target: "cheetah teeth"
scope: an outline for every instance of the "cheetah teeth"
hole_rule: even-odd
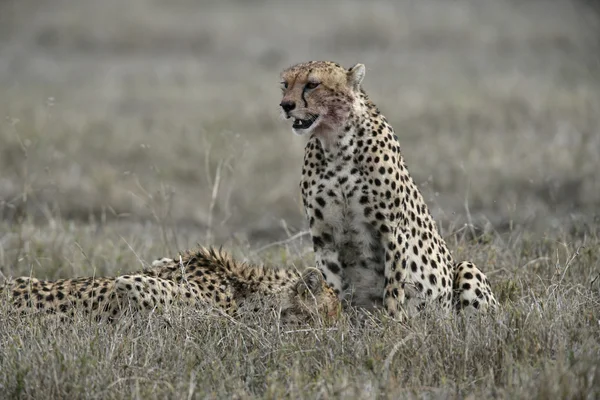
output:
[[[312,118],[304,119],[294,119],[293,126],[296,129],[306,129],[310,127],[314,122],[316,119],[316,117],[310,117]]]

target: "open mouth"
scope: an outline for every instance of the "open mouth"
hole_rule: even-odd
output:
[[[318,115],[311,115],[306,119],[294,119],[293,126],[292,124],[293,129],[299,130],[303,130],[307,129],[312,126],[318,117]]]

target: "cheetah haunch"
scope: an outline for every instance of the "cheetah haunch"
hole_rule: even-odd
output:
[[[334,62],[312,61],[295,65],[283,71],[281,77],[283,96],[280,106],[285,117],[293,120],[292,129],[298,135],[311,134],[306,146],[300,187],[306,216],[309,223],[317,265],[328,283],[342,299],[347,299],[354,305],[368,308],[384,306],[390,315],[400,319],[421,309],[429,302],[436,301],[447,311],[454,304],[456,308],[485,309],[497,305],[486,276],[471,263],[454,264],[452,256],[439,232],[419,190],[408,172],[394,130],[360,86],[366,73],[364,65],[358,64],[347,70]]]
[[[337,316],[339,301],[332,289],[328,287],[320,272],[313,268],[301,274],[291,269],[282,269],[239,262],[220,250],[200,248],[182,254],[174,260],[167,258],[154,261],[151,268],[114,278],[83,278],[43,281],[34,278],[22,277],[9,281],[0,287],[0,295],[8,297],[17,311],[72,315],[79,310],[91,314],[98,319],[114,320],[126,312],[140,313],[177,304],[187,304],[196,307],[214,306],[235,317],[247,313],[266,313],[273,310],[280,310],[282,321],[286,323],[300,323],[309,322],[320,316],[329,318]]]

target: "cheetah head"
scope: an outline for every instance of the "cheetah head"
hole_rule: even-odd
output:
[[[289,295],[284,301],[281,310],[281,317],[284,322],[289,323],[301,323],[313,321],[317,319],[324,321],[333,321],[339,316],[340,304],[339,298],[333,290],[327,284],[321,272],[315,268],[310,268],[304,272],[295,284],[291,287]]]
[[[284,95],[280,104],[284,117],[293,120],[292,128],[294,132],[299,135],[312,132],[319,134],[338,130],[343,127],[351,111],[356,96],[361,90],[360,86],[365,74],[365,68],[363,64],[358,64],[347,70],[338,64],[324,61],[312,61],[295,65],[283,71],[281,75],[281,87]]]

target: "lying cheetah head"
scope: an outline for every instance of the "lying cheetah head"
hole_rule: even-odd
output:
[[[286,323],[303,323],[318,320],[332,321],[338,318],[340,307],[339,297],[334,292],[327,284],[321,272],[315,268],[310,268],[304,272],[299,280],[291,289],[289,296],[283,299],[281,310],[281,318]]]
[[[283,71],[281,75],[281,82],[283,97],[280,104],[284,118],[293,119],[292,126],[294,133],[300,135],[313,132],[317,134],[322,133],[334,132],[343,127],[349,115],[357,95],[361,90],[360,86],[365,74],[365,68],[363,64],[357,64],[348,70],[336,63],[323,61],[311,61],[295,65]]]

